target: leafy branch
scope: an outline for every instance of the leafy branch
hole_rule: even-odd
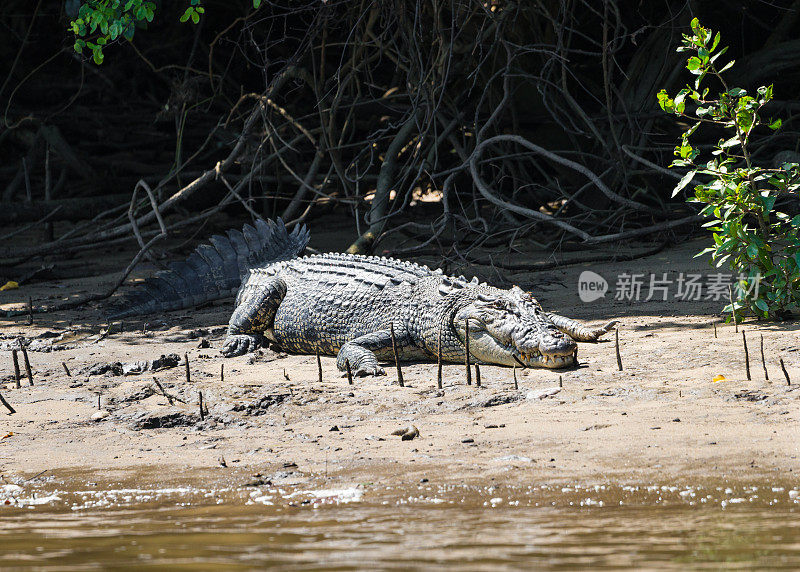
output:
[[[773,85],[759,87],[753,96],[741,87],[730,87],[722,74],[734,65],[733,60],[723,64],[719,61],[729,48],[719,46],[722,37],[701,26],[697,18],[691,21],[692,34],[684,36],[679,52],[690,52],[686,67],[696,78],[693,85],[680,90],[673,98],[663,89],[656,96],[662,110],[688,120],[690,125],[681,136],[681,142],[675,149],[676,158],[670,166],[689,168],[673,191],[673,197],[701,175],[710,176],[710,182],[695,185],[692,201],[704,204],[701,214],[712,219],[704,225],[711,230],[714,244],[697,255],[710,253],[717,268],[727,263],[738,274],[737,297],[722,311],[740,314],[750,311],[759,318],[785,318],[800,305],[800,215],[792,216],[775,208],[778,201],[790,197],[796,198],[800,183],[800,168],[797,163],[784,163],[776,169],[754,164],[749,147],[752,134],[762,126],[777,131],[781,126],[781,119],[764,121],[761,116],[762,108],[773,99]],[[714,126],[728,133],[714,145],[709,161],[700,160],[701,150],[692,144],[691,139],[701,125]],[[709,79],[716,79],[722,89],[714,97],[704,83]]]

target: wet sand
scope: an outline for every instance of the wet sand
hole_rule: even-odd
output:
[[[243,481],[258,475],[304,480],[323,476],[333,483],[376,482],[401,485],[428,479],[449,483],[614,482],[674,482],[697,478],[796,479],[800,468],[800,358],[796,323],[746,323],[753,381],[746,381],[741,335],[730,325],[711,326],[723,301],[614,301],[614,280],[621,273],[711,273],[714,269],[692,256],[703,244],[695,241],[637,261],[585,264],[538,272],[502,271],[502,278],[534,292],[545,308],[597,325],[619,318],[623,371],[618,371],[613,340],[579,346],[580,367],[560,371],[518,370],[519,389],[514,389],[510,368],[481,366],[482,387],[466,386],[463,365],[445,365],[443,390],[436,389],[436,364],[411,364],[403,367],[406,387],[398,387],[393,366],[383,377],[357,379],[350,387],[331,357],[323,357],[323,383],[318,382],[315,356],[290,356],[270,350],[226,360],[219,353],[232,301],[200,309],[126,321],[122,333],[117,322],[107,334],[99,304],[75,311],[36,315],[30,327],[24,315],[0,320],[1,392],[18,413],[0,412],[0,472],[6,480],[81,469],[101,475],[134,474],[144,483],[188,474],[230,476]],[[0,309],[22,308],[29,295],[38,301],[108,288],[129,252],[123,251],[98,262],[99,276],[44,281],[0,294]],[[15,389],[9,349],[18,335],[27,338],[35,383]],[[591,304],[578,300],[577,277],[587,268],[610,279],[612,292]],[[120,376],[119,366],[176,354],[178,366]],[[391,432],[413,423],[421,436],[405,442]],[[766,382],[760,362],[759,337],[762,333],[770,380]],[[331,233],[317,232],[311,246],[331,244]],[[795,385],[787,385],[777,362],[782,357]],[[467,268],[465,274],[489,275],[491,268]],[[208,412],[200,419],[198,400],[200,391]],[[189,356],[190,380],[186,381],[184,354]],[[142,266],[136,276],[146,275],[153,267]],[[88,259],[74,260],[76,269]]]

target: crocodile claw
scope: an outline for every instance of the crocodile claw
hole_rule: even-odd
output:
[[[227,336],[222,349],[221,352],[225,357],[232,357],[246,354],[255,351],[260,345],[260,341],[258,337],[252,335],[242,334],[233,334]]]
[[[614,329],[614,328],[619,322],[618,320],[614,320],[609,322],[605,325],[596,329],[592,330],[592,334],[596,341],[606,333]]]
[[[352,375],[355,377],[380,376],[385,376],[386,374],[385,370],[378,366],[370,366],[366,365],[352,371]],[[341,377],[346,377],[347,373],[343,373]]]

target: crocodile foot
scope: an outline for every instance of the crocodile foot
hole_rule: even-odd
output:
[[[349,351],[344,355],[340,352],[337,361],[337,366],[340,371],[346,372],[347,368],[347,362],[349,361],[351,371],[353,376],[360,377],[386,375],[385,370],[379,366],[377,360],[373,354],[362,350],[362,352],[354,351]],[[342,375],[345,377],[346,373]]]
[[[261,339],[257,336],[246,334],[229,334],[224,343],[221,353],[226,357],[232,357],[246,354],[255,351],[261,344]]]

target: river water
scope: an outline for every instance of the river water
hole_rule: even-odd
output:
[[[367,483],[348,486],[273,485],[162,488],[103,485],[65,486],[64,482],[44,482],[37,485],[0,484],[0,569],[79,570],[91,569],[238,570],[273,568],[296,570],[466,569],[470,570],[623,568],[800,569],[800,482],[745,484],[697,484],[476,486],[426,483],[398,488]]]

